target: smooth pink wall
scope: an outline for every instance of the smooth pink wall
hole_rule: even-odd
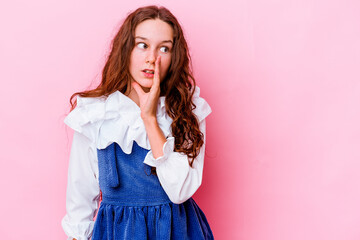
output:
[[[72,132],[65,127],[63,120],[68,110],[68,100],[71,94],[98,82],[111,38],[126,14],[140,6],[154,3],[168,7],[177,17],[183,26],[190,48],[197,82],[201,89],[201,94],[211,105],[213,112],[208,118],[207,151],[203,184],[194,197],[204,211],[212,227],[216,239],[267,240],[360,240],[360,62],[360,1],[320,0],[289,1],[285,0],[221,1],[54,1],[36,0],[32,1],[9,1],[0,5],[0,18],[1,114],[0,121],[1,167],[1,210],[0,239],[66,239],[60,224],[65,211],[65,197],[67,170]]]

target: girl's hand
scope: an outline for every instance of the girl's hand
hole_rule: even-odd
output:
[[[135,81],[131,84],[137,93],[139,98],[140,104],[141,113],[141,117],[143,120],[156,118],[156,113],[158,101],[160,94],[160,65],[161,61],[160,56],[158,56],[155,62],[155,66],[153,82],[149,92],[144,92],[140,85],[136,82]]]

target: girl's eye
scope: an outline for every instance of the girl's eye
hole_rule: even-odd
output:
[[[160,51],[164,52],[168,52],[169,50],[169,48],[167,47],[162,47],[161,46]]]
[[[139,43],[136,45],[140,48],[145,49],[146,48],[146,44],[144,43]]]

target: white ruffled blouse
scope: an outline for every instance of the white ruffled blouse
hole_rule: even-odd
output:
[[[189,166],[187,154],[174,152],[174,138],[171,133],[171,126],[172,120],[165,112],[165,96],[160,96],[156,115],[159,126],[167,139],[163,146],[164,155],[154,159],[143,121],[140,116],[140,109],[134,101],[119,91],[114,92],[107,97],[87,98],[77,97],[77,107],[67,115],[64,121],[74,132],[69,162],[67,191],[66,196],[66,214],[62,220],[62,226],[69,239],[86,240],[91,237],[96,213],[99,201],[99,175],[97,153],[97,149],[103,149],[115,142],[120,146],[125,153],[130,154],[134,140],[140,147],[150,150],[144,159],[144,163],[150,166],[156,167],[156,172],[161,185],[171,201],[177,204],[183,203],[190,198],[201,185],[205,150],[205,118],[211,113],[211,109],[207,102],[200,95],[200,88],[196,86],[193,98],[196,107],[193,111],[198,119],[201,131],[204,135],[204,144],[201,148],[199,154],[193,163],[193,167]]]

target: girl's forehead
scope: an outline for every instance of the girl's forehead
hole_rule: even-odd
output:
[[[171,25],[159,19],[149,19],[139,23],[135,29],[135,38],[139,37],[140,38],[148,40],[159,41],[172,41],[173,39],[173,29]]]

